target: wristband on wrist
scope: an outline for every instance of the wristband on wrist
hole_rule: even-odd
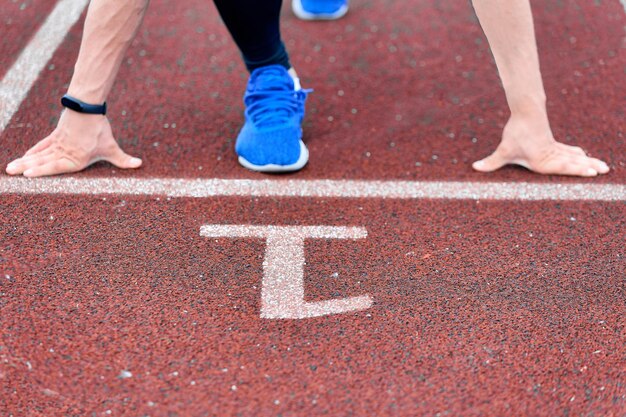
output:
[[[107,105],[106,107],[106,102],[100,105],[89,104],[70,96],[66,94],[61,98],[61,104],[65,107],[77,112],[87,114],[93,114],[106,115]]]

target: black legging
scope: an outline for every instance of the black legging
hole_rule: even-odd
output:
[[[284,45],[281,39],[279,22],[282,0],[213,0],[222,18],[240,50],[247,68],[250,72],[259,67],[275,64],[283,65],[286,69],[290,68],[289,58]]]

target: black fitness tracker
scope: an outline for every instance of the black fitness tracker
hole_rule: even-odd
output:
[[[91,114],[106,115],[106,108],[107,110],[106,102],[101,105],[95,105],[86,103],[81,101],[66,94],[61,98],[61,104],[65,107],[77,112],[87,114]]]

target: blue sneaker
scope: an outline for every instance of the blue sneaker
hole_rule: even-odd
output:
[[[342,17],[348,12],[348,0],[292,0],[292,10],[297,17],[304,20],[334,20]]]
[[[262,172],[285,172],[301,170],[308,161],[308,151],[302,140],[302,132],[301,125],[304,115],[306,97],[311,90],[300,89],[299,82],[294,80],[284,67],[280,65],[272,65],[255,69],[251,74],[244,97],[245,111],[245,122],[237,138],[235,149],[239,157],[239,163],[249,169]]]

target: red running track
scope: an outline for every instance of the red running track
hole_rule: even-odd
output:
[[[626,416],[626,207],[625,202],[425,200],[236,197],[203,199],[110,195],[24,195],[0,194],[0,415],[12,416],[322,416]],[[624,184],[623,45],[624,10],[619,2],[533,2],[554,131],[564,141],[580,144],[612,165],[611,175],[591,180],[533,176],[523,169],[509,168],[489,176],[472,172],[468,163],[487,154],[495,145],[507,111],[483,35],[466,3],[355,1],[349,15],[339,22],[320,24],[299,22],[284,10],[285,38],[305,85],[314,88],[304,131],[312,155],[309,167],[292,179],[444,180]],[[154,1],[110,102],[115,129],[125,149],[144,158],[144,168],[126,173],[100,163],[77,177],[274,178],[245,171],[237,165],[232,148],[241,117],[245,72],[211,2]],[[304,245],[304,299],[312,302],[368,295],[374,305],[361,311],[295,320],[261,319],[265,241],[260,238],[212,238],[200,236],[202,225],[315,225],[360,227],[368,231],[365,240],[309,239]],[[64,42],[1,137],[0,164],[19,155],[54,126],[79,41],[80,27],[76,26]],[[19,51],[3,40],[1,73],[7,70]],[[47,3],[37,13],[44,17],[51,6]],[[4,22],[11,12],[3,7],[0,16]],[[21,46],[28,40],[11,34]]]
[[[626,225],[624,204],[557,203],[421,202],[347,200],[229,199],[210,200],[119,198],[59,198],[10,196],[2,213],[2,262],[11,279],[2,277],[2,407],[16,415],[77,415],[103,415],[108,409],[115,415],[456,415],[624,415],[625,410],[625,256],[623,242]],[[362,312],[297,320],[262,320],[259,314],[264,244],[262,239],[209,239],[199,235],[204,224],[269,224],[358,226],[367,228],[368,238],[360,241],[312,240],[306,243],[305,296],[308,302],[369,294],[375,305]],[[119,378],[127,370],[131,378]]]

